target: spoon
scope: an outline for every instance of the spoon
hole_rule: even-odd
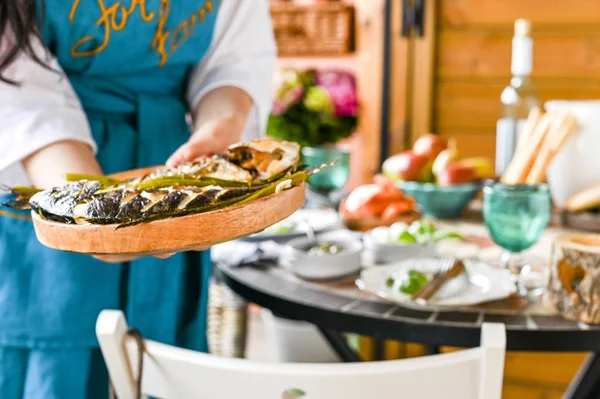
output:
[[[312,227],[305,219],[301,223],[304,229],[304,231],[307,236],[309,240],[309,243],[312,244],[317,242],[317,238],[313,228]]]

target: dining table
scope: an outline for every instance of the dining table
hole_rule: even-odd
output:
[[[407,306],[384,299],[372,293],[360,290],[356,282],[360,275],[350,275],[324,281],[316,281],[298,277],[288,268],[280,266],[277,262],[267,260],[244,263],[216,262],[217,278],[237,295],[247,301],[268,309],[278,317],[307,322],[316,326],[340,358],[348,363],[362,361],[361,355],[348,344],[347,333],[372,337],[375,343],[375,360],[383,360],[384,340],[394,340],[422,344],[430,354],[439,353],[440,347],[474,348],[479,345],[481,325],[486,322],[504,323],[506,330],[506,350],[533,352],[587,352],[589,355],[565,393],[565,398],[600,398],[600,326],[565,319],[544,304],[540,296],[510,296],[503,299],[470,306],[439,308]],[[499,249],[490,239],[480,214],[476,211],[465,214],[460,220],[434,220],[437,226],[459,231],[465,238],[464,242],[456,246],[457,255],[488,262],[499,258]],[[547,265],[553,238],[570,230],[554,225],[548,228],[540,240],[526,253],[541,262],[542,268]],[[242,243],[231,242],[226,253]],[[367,264],[364,268],[380,266],[375,264]]]

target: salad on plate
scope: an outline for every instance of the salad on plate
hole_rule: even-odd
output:
[[[370,232],[371,237],[377,244],[390,245],[426,245],[445,240],[453,239],[464,240],[465,238],[458,232],[439,229],[432,223],[426,220],[419,220],[410,224],[402,223],[396,223],[388,227],[377,227]]]

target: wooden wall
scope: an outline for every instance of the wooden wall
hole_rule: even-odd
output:
[[[456,137],[463,156],[484,155],[494,159],[495,143],[495,126],[500,110],[499,96],[504,86],[509,83],[510,75],[511,42],[514,20],[523,17],[532,20],[532,34],[534,42],[533,80],[543,101],[554,99],[600,99],[600,0],[437,0],[435,65],[434,70],[434,91],[432,129],[441,135]]]

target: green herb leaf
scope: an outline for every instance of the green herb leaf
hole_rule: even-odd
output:
[[[288,398],[300,398],[306,396],[306,393],[299,389],[293,388],[285,391],[285,397]]]
[[[122,181],[106,176],[100,176],[85,174],[68,173],[64,175],[65,180],[69,182],[82,181],[80,180],[96,181],[100,182],[103,186],[108,186],[120,184],[126,181]]]
[[[433,235],[432,240],[437,242],[443,240],[450,239],[467,240],[464,236],[457,232],[440,231],[436,231]]]
[[[416,237],[407,230],[404,230],[396,239],[397,243],[408,244],[413,244],[417,242],[417,241]]]
[[[407,294],[412,294],[416,292],[424,286],[427,283],[428,279],[426,275],[416,270],[412,269],[408,271],[406,278],[400,286],[400,291]]]

